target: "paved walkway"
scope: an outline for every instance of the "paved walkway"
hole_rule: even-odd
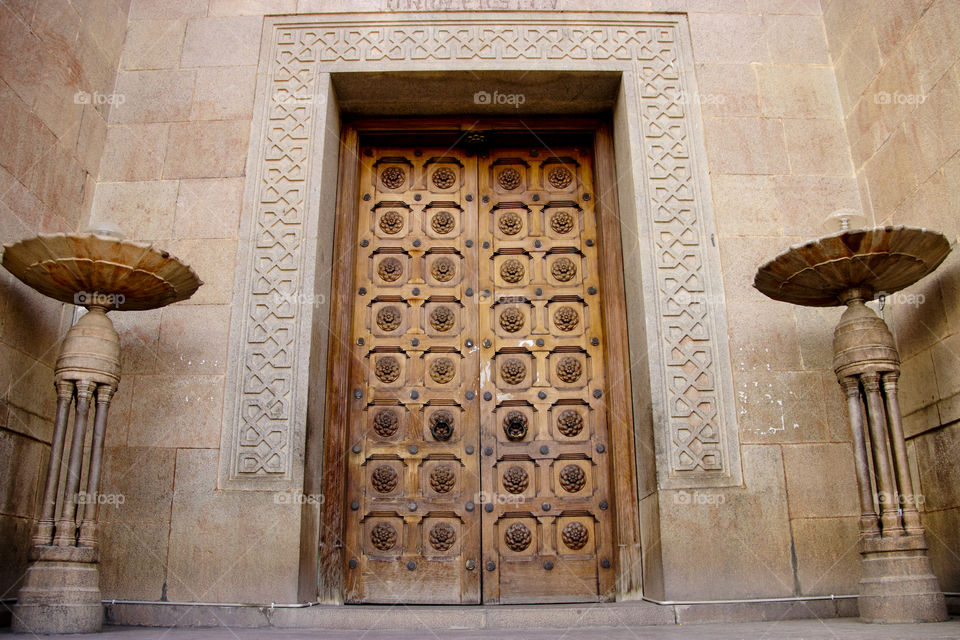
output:
[[[942,623],[918,625],[867,625],[853,619],[831,619],[827,620],[798,620],[726,624],[704,624],[627,627],[583,628],[569,631],[528,629],[511,631],[447,631],[443,630],[386,632],[378,631],[344,631],[265,629],[164,629],[156,628],[106,627],[103,633],[57,636],[57,638],[111,640],[326,640],[352,639],[377,640],[488,639],[546,640],[556,638],[569,638],[573,640],[651,640],[656,639],[679,640],[812,640],[817,639],[888,640],[954,640],[960,638],[960,618]],[[9,629],[0,630],[2,640],[45,637],[10,633]]]

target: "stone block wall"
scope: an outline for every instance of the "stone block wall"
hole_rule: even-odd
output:
[[[917,0],[873,3],[862,0],[824,0],[824,18],[854,165],[864,206],[877,224],[900,224],[930,228],[945,234],[954,250],[935,275],[889,298],[884,313],[898,344],[902,361],[901,400],[911,462],[935,570],[945,591],[960,590],[960,533],[960,478],[955,457],[960,441],[960,254],[957,250],[960,227],[960,3],[950,0]]]
[[[113,82],[124,41],[129,1],[119,0],[22,0],[0,3],[0,237],[0,245],[45,232],[75,231],[84,226],[93,199],[110,111],[114,104]],[[61,336],[70,325],[74,307],[47,300],[0,269],[0,598],[15,597],[26,563],[26,551],[47,463],[55,405],[52,370]]]

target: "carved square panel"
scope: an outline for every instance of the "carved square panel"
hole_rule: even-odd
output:
[[[507,339],[520,339],[528,336],[533,328],[533,306],[525,301],[521,297],[511,298],[503,298],[502,300],[490,308],[491,318],[490,326],[494,327],[497,336]],[[523,302],[513,302],[513,300],[520,300]]]
[[[554,527],[557,538],[554,545],[560,555],[565,556],[572,556],[581,555],[586,556],[594,554],[597,546],[595,521],[593,517],[586,515],[581,516],[566,516],[558,518]]]
[[[395,441],[404,439],[406,435],[407,411],[403,405],[391,404],[371,404],[365,412],[366,428],[366,436],[375,441]]]
[[[583,229],[583,216],[581,210],[572,203],[553,203],[544,208],[542,212],[543,217],[542,228],[547,236],[557,240],[567,240],[572,242],[579,243],[579,236]]]
[[[411,213],[408,206],[401,202],[383,202],[376,205],[371,216],[372,232],[378,237],[384,239],[400,239],[407,235],[411,229]]]
[[[364,553],[372,559],[387,560],[393,559],[401,555],[403,551],[405,538],[405,528],[403,518],[387,515],[375,515],[371,514],[363,519],[362,534],[363,538],[362,542]]]
[[[496,207],[491,211],[490,220],[490,231],[499,242],[514,241],[521,241],[529,236],[531,218],[529,210],[521,206],[514,207]]]
[[[458,205],[452,202],[435,202],[428,205],[424,210],[423,217],[424,233],[431,238],[440,239],[450,239],[459,236],[463,229],[463,213]]]
[[[369,277],[372,284],[379,287],[399,287],[404,285],[410,278],[411,265],[410,258],[405,252],[382,252],[372,256],[371,265],[371,270]]]
[[[587,327],[588,316],[585,312],[584,304],[578,299],[555,299],[547,305],[547,317],[550,333],[559,338],[572,338],[582,336]]]
[[[452,500],[458,498],[462,491],[462,483],[461,479],[462,467],[460,461],[451,457],[440,459],[423,459],[420,469],[421,487],[422,495],[433,500]]]
[[[461,256],[453,250],[435,250],[424,255],[423,279],[429,284],[436,287],[454,287],[463,279],[463,261]]]
[[[529,167],[520,159],[503,159],[489,166],[489,183],[497,194],[506,199],[512,195],[518,197],[529,188]]]
[[[593,465],[589,459],[566,459],[562,458],[553,461],[551,468],[552,489],[559,498],[589,498],[594,493]]]
[[[373,183],[373,188],[380,192],[395,193],[402,193],[414,187],[413,168],[410,162],[401,157],[385,157],[378,162],[375,170],[370,173]]]
[[[462,546],[462,523],[456,517],[440,517],[430,516],[423,519],[420,524],[422,538],[420,547],[425,558],[440,559],[460,556]]]
[[[428,336],[437,337],[457,338],[462,330],[462,305],[454,297],[434,297],[422,306],[422,314],[421,325],[424,331]]]
[[[457,351],[432,351],[424,353],[423,357],[424,369],[424,385],[429,388],[455,390],[461,385],[462,355]]]
[[[546,161],[540,166],[540,188],[555,193],[564,193],[571,194],[576,192],[579,187],[579,180],[578,176],[579,168],[573,158],[559,158]]]
[[[499,520],[496,525],[495,535],[497,535],[501,557],[502,561],[508,561],[520,559],[528,559],[536,555],[539,549],[539,540],[540,536],[539,523],[532,517],[504,517]]]
[[[392,351],[388,352],[375,352],[370,355],[371,374],[368,379],[373,387],[381,389],[402,389],[407,383],[409,364],[407,355],[400,351]]]
[[[547,374],[552,386],[560,389],[569,388],[582,388],[590,383],[590,359],[583,352],[560,352],[551,353],[548,358],[547,367]]]
[[[532,406],[525,404],[510,404],[501,406],[496,409],[495,427],[498,441],[502,443],[513,443],[529,442],[537,439],[537,433],[536,412]]]
[[[520,390],[529,388],[533,383],[536,374],[535,369],[535,361],[529,353],[523,352],[521,353],[502,353],[497,355],[495,362],[497,381],[497,386],[507,393],[513,390]]]
[[[459,441],[464,436],[463,409],[459,405],[451,403],[449,404],[428,404],[423,407],[422,414],[422,431],[421,438],[427,442],[441,442],[454,443]]]
[[[492,270],[495,286],[499,289],[523,287],[529,284],[533,277],[531,261],[530,256],[525,253],[507,253],[494,256]]]
[[[544,278],[550,285],[558,287],[575,287],[580,285],[584,277],[582,260],[580,254],[575,252],[563,253],[557,253],[546,255],[546,263],[544,267]]]
[[[427,161],[424,167],[425,188],[432,193],[439,193],[456,194],[463,185],[463,169],[459,162],[452,158],[442,158],[432,158]]]
[[[376,299],[368,308],[369,317],[368,324],[372,334],[376,336],[401,336],[409,330],[411,323],[411,310],[409,304],[398,298],[381,298]]]
[[[588,440],[593,436],[590,422],[592,417],[590,406],[580,403],[566,403],[560,402],[550,409],[549,419],[552,438],[558,442],[579,442]]]
[[[532,460],[524,459],[513,460],[508,458],[499,460],[495,469],[497,480],[495,487],[496,495],[487,497],[489,501],[504,505],[521,506],[538,494],[539,473],[535,464]]]
[[[373,500],[397,497],[404,494],[404,482],[405,468],[403,462],[398,459],[388,459],[372,458],[367,460],[365,465],[366,473],[366,495]]]

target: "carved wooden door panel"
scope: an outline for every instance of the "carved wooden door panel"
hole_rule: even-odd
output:
[[[479,513],[473,503],[479,490],[478,446],[479,404],[476,397],[479,356],[474,340],[477,333],[475,304],[477,240],[475,160],[448,149],[397,149],[371,148],[365,149],[360,174],[359,233],[356,264],[357,299],[353,320],[353,357],[346,544],[348,561],[346,598],[347,602],[476,603],[480,598],[480,572],[476,565],[480,541]]]
[[[346,544],[348,602],[468,603],[483,602],[576,602],[611,598],[613,586],[611,525],[604,407],[603,340],[590,154],[579,149],[495,149],[478,157],[447,149],[366,148],[360,170],[359,233],[356,258],[357,299],[354,306]]]
[[[483,196],[479,214],[481,228],[479,326],[481,338],[481,484],[488,501],[483,507],[484,601],[501,603],[587,601],[612,597],[613,582],[606,429],[604,413],[603,340],[590,155],[581,149],[498,149],[479,161],[478,189]]]

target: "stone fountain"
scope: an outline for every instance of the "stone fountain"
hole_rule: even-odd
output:
[[[753,286],[775,300],[806,306],[847,306],[834,332],[834,369],[846,398],[859,489],[861,576],[858,602],[861,621],[870,622],[933,622],[948,618],[944,598],[932,569],[909,470],[897,391],[900,368],[899,354],[888,326],[864,303],[910,286],[936,269],[950,253],[949,241],[940,233],[901,225],[851,230],[843,220],[840,232],[791,248],[759,268]]]
[[[120,381],[120,339],[106,313],[112,310],[150,310],[189,298],[202,283],[191,268],[153,245],[123,240],[118,231],[102,228],[89,233],[41,235],[3,247],[2,265],[20,280],[41,293],[62,302],[83,306],[89,309],[66,334],[55,364],[54,383],[58,399],[43,497],[29,552],[30,564],[19,592],[13,620],[13,631],[35,633],[80,633],[100,631],[103,617],[99,584],[97,527],[100,482],[108,408]],[[95,408],[89,448],[85,447],[90,409]],[[74,415],[67,453],[68,430],[71,408]]]

